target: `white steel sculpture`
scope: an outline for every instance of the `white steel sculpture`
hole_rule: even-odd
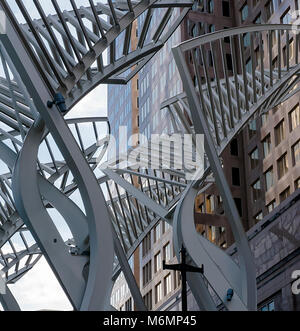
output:
[[[99,84],[109,79],[126,82],[130,77],[124,76],[124,69],[134,66],[133,71],[138,72],[165,43],[183,19],[192,5],[192,1],[154,1],[120,2],[115,4],[111,1],[104,5],[89,1],[90,7],[78,8],[74,1],[70,1],[73,11],[67,10],[65,1],[58,2],[52,1],[55,14],[46,15],[39,1],[33,1],[41,19],[32,19],[28,10],[22,1],[9,2],[1,1],[1,9],[7,16],[7,33],[1,36],[1,50],[7,69],[5,75],[4,87],[8,101],[12,107],[4,110],[3,121],[8,127],[3,133],[3,140],[10,143],[3,145],[3,159],[11,164],[8,197],[5,202],[5,207],[8,211],[6,226],[7,239],[3,238],[5,244],[18,230],[21,236],[24,230],[23,220],[37,243],[29,248],[26,238],[22,238],[25,248],[23,252],[17,252],[15,245],[11,245],[16,266],[22,258],[28,258],[25,264],[26,269],[17,272],[16,278],[22,276],[26,270],[30,269],[42,253],[46,258],[75,309],[82,310],[98,310],[109,309],[109,300],[112,283],[114,248],[120,265],[126,276],[138,308],[144,311],[145,307],[124,253],[128,251],[128,245],[133,243],[128,231],[124,233],[122,227],[128,227],[127,219],[121,220],[117,214],[112,228],[109,211],[98,182],[106,182],[108,178],[96,179],[93,171],[96,166],[91,145],[88,151],[84,149],[79,128],[79,122],[75,122],[78,143],[60,113],[49,107],[49,102],[62,94],[66,102],[59,103],[57,110],[70,110],[82,97]],[[68,223],[74,239],[73,248],[65,244],[46,209],[48,201],[54,206],[64,194],[69,203],[55,206]],[[64,159],[64,164],[60,164],[53,159],[50,165],[41,165],[37,158],[41,141],[46,138],[49,130]],[[130,43],[133,22],[146,10],[147,16],[136,50]],[[153,11],[157,8],[167,8],[154,36],[147,41],[147,34]],[[141,221],[139,231],[143,231],[156,216],[149,214],[145,206],[141,207],[135,203]],[[53,187],[51,199],[42,191],[39,178],[44,174],[49,184],[53,184],[63,177],[60,189]],[[77,188],[80,192],[86,214],[84,214],[75,203],[66,197]],[[0,297],[3,305],[6,309],[17,309],[17,304],[8,291],[6,295]],[[121,58],[115,58],[115,40],[123,33],[123,52]],[[183,7],[182,11],[171,26],[166,26],[174,8]],[[19,230],[12,229],[11,211],[8,202],[14,207]],[[7,270],[12,266],[11,257],[2,253],[2,260]],[[18,7],[24,23],[20,24],[16,18],[12,9],[13,4]],[[109,63],[104,65],[102,55],[109,47],[111,56]],[[71,172],[75,183],[65,186]],[[50,144],[46,142],[51,159],[53,155]],[[146,203],[155,204],[149,197]],[[115,209],[115,204],[111,201],[111,206]],[[9,78],[12,71],[13,79]],[[138,237],[138,230],[134,236]]]
[[[123,271],[138,310],[147,310],[127,260],[158,220],[164,220],[173,225],[177,255],[182,244],[187,248],[191,264],[205,264],[205,276],[189,276],[188,282],[201,309],[216,310],[215,296],[229,310],[255,310],[256,303],[255,269],[247,240],[225,179],[219,157],[228,143],[253,116],[271,108],[296,92],[299,71],[298,56],[299,41],[296,37],[295,63],[290,63],[288,51],[284,62],[280,51],[278,68],[266,67],[272,50],[272,33],[276,33],[279,40],[284,32],[288,41],[291,26],[276,26],[264,25],[220,32],[191,40],[174,48],[174,55],[187,93],[166,102],[163,106],[169,108],[174,129],[181,133],[205,133],[208,166],[203,178],[194,182],[187,181],[185,172],[175,169],[147,170],[111,169],[103,170],[104,176],[96,176],[97,158],[104,156],[108,146],[106,139],[100,147],[97,142],[101,134],[98,123],[107,122],[106,118],[64,120],[60,111],[67,113],[80,99],[101,83],[126,83],[161,49],[189,11],[194,1],[110,1],[106,4],[89,2],[89,7],[78,7],[78,1],[69,0],[69,6],[64,7],[65,1],[51,0],[54,12],[46,13],[38,0],[32,0],[39,17],[34,19],[22,1],[13,1],[18,7],[22,18],[19,22],[13,13],[11,2],[0,0],[0,8],[7,16],[6,34],[0,36],[0,52],[4,75],[0,85],[0,120],[5,126],[0,129],[0,157],[7,167],[0,178],[0,262],[8,284],[15,282],[34,266],[43,254],[51,267],[75,310],[98,310],[111,309],[109,303],[111,287],[118,274]],[[240,259],[238,265],[223,252],[195,232],[193,213],[195,196],[209,184],[208,175],[211,170],[225,205],[225,211],[236,239]],[[54,208],[63,216],[73,236],[71,242],[64,242],[47,209]],[[135,50],[130,43],[133,22],[144,12],[148,12]],[[155,34],[148,39],[147,34],[153,11],[165,7],[164,14]],[[0,300],[5,310],[19,310],[18,304],[7,287],[6,295],[0,295]],[[82,132],[84,125],[89,125],[94,135],[88,146],[84,141]],[[205,53],[211,47],[213,76],[209,76]],[[50,161],[45,163],[38,158],[41,143],[45,146]],[[117,59],[114,41],[120,37],[123,41],[122,55]],[[76,191],[80,192],[84,211],[69,197]],[[252,57],[252,70],[246,71],[245,52],[250,50]],[[175,7],[182,7],[179,15],[171,25],[167,24]],[[250,33],[250,48],[243,46],[243,35]],[[227,289],[233,289],[234,295],[231,303],[225,299]],[[103,62],[103,52],[110,48],[109,64]],[[188,68],[186,61],[190,54],[195,68]],[[194,70],[197,83],[195,88],[189,70]],[[110,183],[114,183],[118,195],[112,196]],[[55,158],[54,147],[63,155],[59,161]],[[105,200],[101,187],[105,186],[110,200]],[[217,63],[215,53],[218,49],[223,60]],[[254,45],[259,47],[258,60],[254,55]],[[231,68],[225,55],[230,54],[232,59]],[[1,248],[9,245],[10,253],[3,252]],[[22,245],[15,245],[16,236],[21,241]],[[29,231],[35,240],[27,240]],[[197,64],[200,58],[202,69],[201,73]],[[187,225],[182,227],[183,215]]]

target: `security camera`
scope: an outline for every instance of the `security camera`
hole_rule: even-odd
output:
[[[54,97],[54,101],[48,101],[47,104],[48,108],[50,108],[51,109],[55,104],[58,107],[61,113],[66,113],[67,111],[66,102],[65,104],[65,99],[61,93],[56,93]]]
[[[227,301],[231,301],[234,294],[234,293],[233,289],[228,289],[227,294]]]

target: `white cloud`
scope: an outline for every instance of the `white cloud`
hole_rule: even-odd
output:
[[[67,118],[90,117],[101,117],[107,115],[107,85],[100,85],[92,91],[75,106],[70,112],[67,117]]]
[[[49,266],[43,257],[31,271],[30,271],[14,285],[9,285],[9,287],[19,304],[21,309],[26,311],[49,310],[73,310],[73,309],[63,291]]]

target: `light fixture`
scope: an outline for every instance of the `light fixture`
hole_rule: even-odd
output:
[[[227,294],[227,301],[231,301],[234,294],[234,293],[233,289],[228,289]]]
[[[65,99],[61,93],[56,93],[54,97],[54,101],[48,101],[47,104],[48,108],[50,108],[51,109],[55,104],[58,107],[61,113],[66,113],[67,111],[66,102],[65,104]]]

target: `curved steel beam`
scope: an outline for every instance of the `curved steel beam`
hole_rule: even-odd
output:
[[[106,79],[121,80],[112,76],[136,64],[134,75],[154,56],[170,37],[182,21],[194,3],[194,0],[185,1],[163,2],[157,0],[145,1],[137,1],[131,5],[125,4],[120,11],[117,2],[110,5],[99,3],[95,5],[93,0],[89,1],[90,7],[84,7],[76,8],[75,2],[72,1],[73,11],[62,10],[62,5],[53,0],[53,4],[56,11],[56,15],[47,15],[38,1],[33,0],[40,17],[33,20],[26,5],[21,1],[15,0],[27,24],[18,26],[18,31],[27,47],[34,49],[33,58],[41,75],[52,93],[59,91],[66,97],[68,106],[71,107],[90,91]],[[149,31],[148,20],[144,22],[137,49],[132,49],[130,38],[133,31],[132,26],[141,14],[147,11],[150,13],[157,8],[168,8],[156,30],[151,42],[146,45],[145,41]],[[123,32],[125,36],[121,40],[123,52],[119,58],[116,57],[115,43],[117,39]],[[175,7],[182,8],[178,18],[173,23],[170,28],[167,24]],[[110,49],[109,63],[105,66],[102,55],[106,49]],[[77,31],[77,38],[71,34],[68,24]],[[13,16],[11,9],[5,1],[6,12]],[[132,72],[125,78],[126,82],[132,78]],[[102,20],[102,15],[106,16],[108,20]],[[60,35],[63,44],[56,35]]]
[[[6,287],[5,294],[0,294],[0,302],[2,305],[5,311],[19,311],[21,310],[16,300],[7,285]]]
[[[85,283],[82,274],[83,269],[87,262],[87,258],[80,258],[70,255],[67,247],[61,237],[52,220],[46,210],[40,196],[36,166],[38,150],[43,134],[43,128],[33,127],[29,131],[15,165],[12,179],[13,191],[16,206],[19,213],[25,223],[32,233],[36,241],[43,252],[49,264],[52,268],[73,305],[77,310],[80,306],[85,287]]]

